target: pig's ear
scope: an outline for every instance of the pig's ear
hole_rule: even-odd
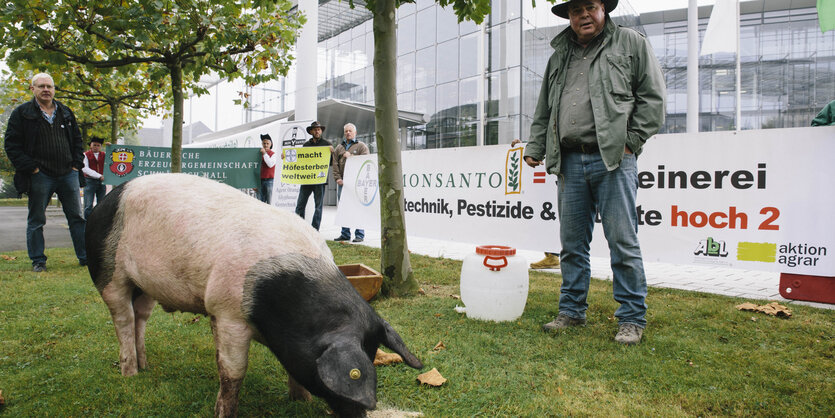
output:
[[[422,369],[423,365],[421,361],[409,351],[399,335],[390,325],[387,321],[380,319],[384,330],[384,334],[382,344],[389,348],[401,356],[406,364],[416,369]]]
[[[374,409],[376,405],[376,372],[368,356],[354,345],[336,343],[329,346],[316,361],[318,375],[320,379],[328,389],[337,395],[355,402],[368,409]]]

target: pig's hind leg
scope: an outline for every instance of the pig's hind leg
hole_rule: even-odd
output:
[[[151,297],[137,288],[134,293],[133,306],[135,322],[135,338],[138,369],[142,370],[147,368],[148,364],[146,356],[145,343],[145,332],[147,321],[152,312],[155,302]]]
[[[216,355],[220,384],[215,409],[215,417],[232,417],[237,415],[238,396],[247,367],[249,346],[252,336],[252,332],[248,325],[241,319],[231,319],[218,316],[211,316],[211,322],[216,348]]]
[[[110,311],[119,343],[120,351],[120,365],[122,376],[132,376],[138,373],[137,354],[136,317],[133,302],[135,286],[127,280],[118,280],[114,279],[102,289],[101,295]]]

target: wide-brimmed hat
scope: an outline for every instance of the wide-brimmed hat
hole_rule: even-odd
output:
[[[569,19],[569,8],[570,4],[581,0],[563,0],[563,3],[558,4],[552,7],[551,11],[556,15],[565,19]],[[616,8],[618,4],[618,0],[601,0],[604,6],[605,10],[607,14],[611,12]]]
[[[322,132],[326,131],[325,130],[325,126],[324,125],[320,125],[318,121],[313,121],[310,126],[306,128],[307,133],[310,134],[311,134],[312,129],[317,128],[321,128]]]

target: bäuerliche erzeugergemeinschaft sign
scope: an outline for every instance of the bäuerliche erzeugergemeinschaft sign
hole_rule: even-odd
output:
[[[208,178],[239,188],[255,188],[260,184],[260,173],[261,155],[258,148],[188,148],[182,150],[181,172]],[[111,185],[117,185],[134,178],[150,174],[171,172],[171,149],[166,147],[154,147],[123,145],[111,145],[105,151],[104,183]]]

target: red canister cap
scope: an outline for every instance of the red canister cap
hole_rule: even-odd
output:
[[[512,256],[516,254],[516,249],[512,247],[507,246],[495,245],[482,245],[476,247],[476,254],[482,255],[493,256]]]

